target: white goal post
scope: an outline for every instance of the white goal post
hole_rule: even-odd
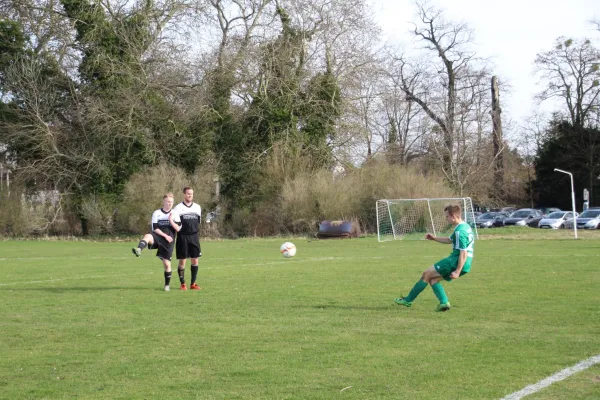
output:
[[[461,206],[462,212],[462,219],[470,225],[473,230],[475,238],[478,239],[472,201],[468,196],[464,198],[432,198],[410,199],[382,199],[376,201],[377,224],[378,242],[394,240],[423,239],[426,233],[430,233],[436,236],[451,236],[453,227],[446,221],[444,209],[447,205],[456,204]]]

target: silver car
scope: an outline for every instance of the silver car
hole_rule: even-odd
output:
[[[577,219],[577,229],[600,229],[600,209],[588,209],[581,214]]]
[[[561,211],[556,211],[549,214],[545,217],[540,220],[538,226],[539,228],[550,229],[560,229],[565,228],[566,222],[573,219],[573,212]],[[577,213],[574,214],[578,217],[580,215]]]
[[[514,212],[508,217],[504,219],[504,226],[527,226],[527,222],[535,218],[542,218],[542,214],[540,210],[527,208],[523,208],[518,210]]]

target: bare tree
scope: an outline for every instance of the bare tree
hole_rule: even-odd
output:
[[[417,2],[418,21],[413,30],[414,37],[423,45],[423,58],[416,60],[406,55],[396,56],[397,72],[396,82],[405,94],[405,99],[418,105],[435,125],[429,135],[429,150],[440,160],[442,172],[450,183],[462,192],[469,181],[483,172],[488,173],[490,169],[489,156],[483,165],[480,156],[484,148],[491,144],[489,136],[484,133],[491,131],[491,120],[489,114],[488,82],[490,78],[486,61],[477,57],[470,47],[472,40],[472,32],[467,25],[453,23],[444,19],[441,11],[428,6],[426,2]]]
[[[423,74],[431,73],[432,69],[416,69],[412,77],[405,74],[407,64],[401,65],[401,87],[405,92],[408,100],[413,101],[420,105],[430,118],[434,120],[442,132],[443,138],[443,145],[442,154],[444,171],[450,171],[452,154],[455,140],[455,119],[457,96],[457,78],[473,58],[475,53],[468,50],[466,45],[471,42],[472,31],[464,24],[453,24],[443,19],[441,11],[430,7],[425,3],[417,2],[419,24],[415,24],[413,31],[414,36],[423,43],[426,50],[435,54],[439,57],[440,65],[433,66],[437,80],[443,93],[443,101],[434,102],[426,98],[425,94],[418,93],[411,89],[411,81]]]
[[[78,95],[75,88],[66,78],[61,83],[44,77],[44,66],[34,58],[19,58],[7,71],[7,79],[10,83],[9,89],[20,97],[22,103],[21,108],[16,110],[0,123],[0,128],[3,132],[2,141],[8,144],[11,151],[10,156],[14,161],[20,176],[36,182],[43,188],[49,185],[68,189],[88,175],[90,165],[97,160],[91,152],[79,152],[85,137],[72,141],[69,117],[61,113],[66,105],[74,106],[73,97]],[[78,168],[71,170],[76,164]],[[70,142],[71,146],[64,146]]]
[[[383,120],[382,124],[385,128],[384,142],[388,145],[387,152],[392,163],[407,164],[414,159],[424,155],[426,151],[426,139],[429,125],[422,119],[427,117],[420,106],[414,101],[407,98],[401,85],[402,79],[402,64],[395,61],[393,55],[388,55],[389,59],[386,68],[386,77],[382,91],[382,102]],[[417,86],[421,84],[420,80],[414,79],[408,82],[410,92],[417,92]]]
[[[92,4],[97,15],[84,14],[75,5],[71,10],[55,2],[19,1],[13,0],[2,11],[14,16],[25,31],[27,51],[12,63],[7,71],[6,100],[2,122],[0,142],[7,144],[18,172],[23,178],[67,192],[72,191],[81,193],[95,185],[98,190],[112,191],[114,185],[119,185],[136,166],[159,158],[164,151],[156,138],[166,138],[172,132],[177,113],[172,89],[164,78],[169,68],[161,51],[173,49],[174,39],[168,36],[175,25],[189,11],[185,2],[169,0],[160,3],[104,1]]]
[[[548,121],[548,117],[538,112],[534,112],[533,114],[526,118],[525,122],[518,128],[520,133],[516,142],[516,149],[522,157],[523,162],[526,174],[528,193],[528,201],[533,208],[534,203],[532,187],[532,183],[535,178],[535,158],[539,153],[543,145],[548,139],[551,133],[550,127]]]
[[[395,164],[405,165],[409,163],[414,159],[424,154],[424,144],[425,132],[420,108],[410,101],[402,101],[402,96],[399,96],[398,87],[392,87],[390,92],[386,93],[382,100],[383,109],[385,113],[387,132],[385,139],[387,145],[386,154],[390,163]]]
[[[268,6],[274,5],[274,0],[253,0],[249,1],[231,0],[209,0],[210,7],[205,12],[209,22],[218,24],[218,46],[216,50],[216,65],[213,72],[212,78],[216,86],[221,86],[222,95],[220,101],[229,101],[229,96],[236,84],[235,74],[247,55],[249,46],[253,43],[254,35],[258,29],[271,24],[275,16],[275,9],[268,10]]]
[[[366,160],[371,159],[377,150],[377,143],[374,136],[376,131],[375,122],[373,116],[376,108],[379,106],[378,101],[380,95],[376,79],[377,71],[370,71],[375,74],[369,76],[363,74],[364,79],[360,79],[357,83],[357,94],[359,94],[354,100],[357,106],[357,110],[360,116],[361,121],[360,125],[366,147]]]
[[[589,39],[574,40],[561,37],[556,40],[555,48],[538,54],[534,63],[545,87],[537,97],[542,101],[557,97],[563,104],[571,123],[576,126],[585,126],[591,113],[600,103],[600,52]]]
[[[493,129],[492,133],[493,151],[496,156],[496,159],[494,165],[494,194],[502,200],[503,196],[504,176],[503,155],[502,149],[503,143],[502,120],[501,117],[500,96],[497,76],[493,76],[491,82],[492,112]]]
[[[72,43],[72,23],[64,12],[61,2],[57,0],[5,0],[0,3],[0,16],[11,20],[18,21],[30,43],[32,44],[31,50],[35,55],[46,53],[55,55],[60,64],[63,65],[66,57],[73,57],[76,55],[68,48]]]

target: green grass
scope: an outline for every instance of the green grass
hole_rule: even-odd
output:
[[[514,240],[493,239],[493,234],[477,242],[472,272],[444,287],[454,308],[448,313],[434,313],[437,301],[428,287],[409,309],[392,305],[393,298],[407,293],[425,268],[448,253],[451,247],[425,241],[377,242],[375,238],[321,241],[292,238],[299,250],[295,258],[287,260],[279,255],[279,245],[290,238],[204,242],[199,276],[200,292],[181,292],[174,273],[171,293],[162,292],[162,266],[151,250],[136,258],[129,252],[134,242],[0,241],[0,399],[438,399],[498,399],[600,353],[600,232],[588,232],[583,240],[529,240],[523,232]],[[595,366],[530,396],[534,399],[600,399],[600,365]]]

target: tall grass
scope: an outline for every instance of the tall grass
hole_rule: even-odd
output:
[[[305,221],[307,226],[313,226],[324,219],[331,220],[343,219],[359,221],[363,230],[373,231],[375,227],[375,214],[374,209],[376,200],[383,199],[434,197],[451,197],[455,195],[440,176],[426,176],[409,167],[392,166],[384,163],[373,163],[358,169],[351,170],[339,175],[323,170],[312,173],[305,173],[285,181],[282,190],[281,201],[287,224],[294,226],[300,225],[297,221]]]
[[[162,206],[162,198],[165,193],[172,192],[175,197],[175,204],[183,200],[182,190],[186,185],[194,188],[194,202],[200,204],[204,211],[211,203],[214,197],[215,185],[214,180],[216,173],[211,169],[198,169],[194,175],[190,176],[180,169],[165,164],[149,168],[134,175],[126,185],[122,202],[119,206],[117,218],[117,225],[119,230],[134,233],[142,233],[148,229],[152,212]]]
[[[358,223],[362,231],[371,232],[375,230],[375,200],[386,198],[452,197],[456,195],[440,175],[424,174],[415,168],[388,165],[384,162],[372,161],[359,168],[349,169],[341,173],[334,173],[327,169],[315,169],[306,155],[277,143],[263,160],[257,160],[257,170],[253,177],[256,186],[254,196],[258,200],[248,206],[231,209],[226,202],[219,203],[222,211],[217,223],[205,228],[204,235],[221,236],[268,236],[292,233],[315,233],[322,220],[350,220]],[[176,203],[182,200],[182,188],[189,185],[195,189],[195,200],[206,212],[216,206],[215,186],[216,168],[202,167],[191,177],[179,168],[163,164],[147,168],[131,177],[122,195],[110,194],[86,196],[77,206],[70,203],[69,196],[63,196],[61,213],[50,213],[48,208],[35,208],[13,195],[0,208],[3,224],[1,231],[24,236],[37,232],[48,234],[81,234],[80,217],[86,220],[89,234],[144,233],[149,229],[151,212],[162,206],[162,195],[167,192],[174,192]]]
[[[333,172],[326,168],[316,169],[310,158],[293,146],[285,146],[284,142],[273,146],[260,163],[260,170],[256,175],[256,197],[261,200],[251,206],[230,210],[231,216],[228,227],[231,231],[244,236],[265,236],[292,233],[316,233],[319,223],[324,220],[349,220],[358,222],[362,231],[374,231],[376,222],[374,209],[376,200],[383,198],[445,197],[455,196],[452,189],[447,185],[442,177],[437,175],[425,175],[416,169],[408,167],[392,166],[384,162],[372,161],[359,168],[352,168],[342,172]]]
[[[68,234],[70,230],[70,222],[63,211],[65,207],[65,198],[53,192],[48,196],[44,195],[50,192],[39,192],[28,190],[22,182],[16,181],[8,188],[4,186],[0,192],[0,236],[21,236],[38,235],[50,233],[55,235]]]

